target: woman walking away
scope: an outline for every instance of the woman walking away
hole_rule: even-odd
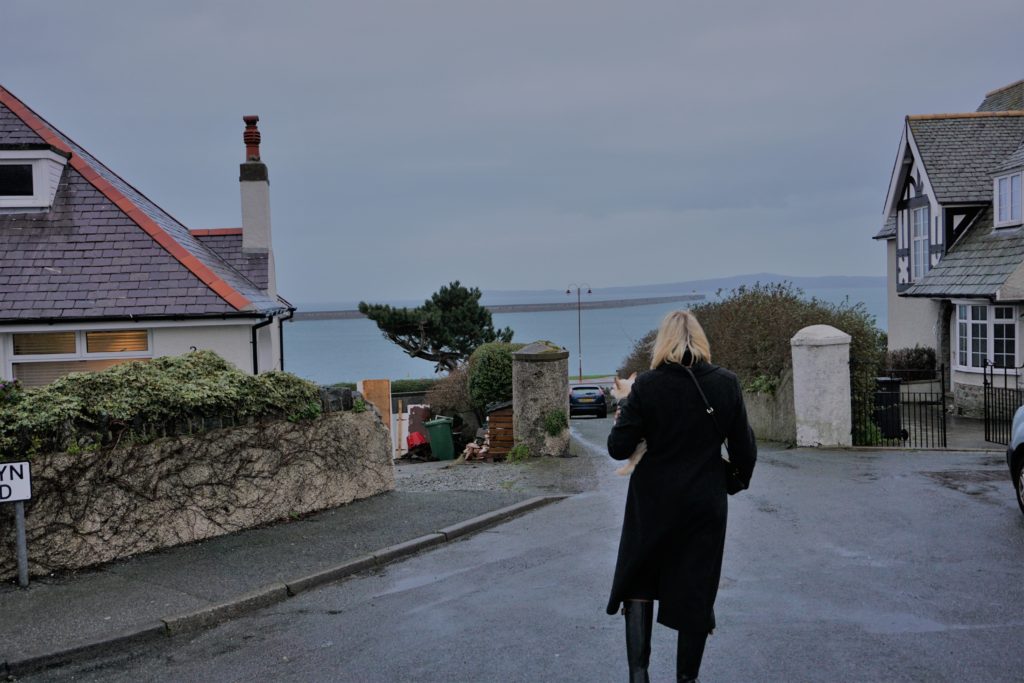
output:
[[[608,452],[616,461],[628,458],[641,440],[646,440],[647,452],[631,474],[616,568],[607,612],[614,615],[622,604],[626,627],[626,648],[631,682],[647,682],[654,600],[659,602],[658,623],[678,631],[677,681],[696,681],[707,637],[715,626],[714,605],[720,578],[727,520],[727,479],[733,489],[748,484],[756,461],[756,442],[748,423],[739,382],[733,373],[711,364],[710,348],[703,329],[690,311],[678,311],[668,314],[661,323],[652,351],[651,370],[638,376],[608,438]],[[722,440],[727,440],[730,463],[721,458]]]

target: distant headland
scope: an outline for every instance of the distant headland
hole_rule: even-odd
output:
[[[675,302],[702,301],[706,298],[716,298],[718,292],[724,293],[741,286],[786,282],[802,290],[809,290],[814,293],[823,289],[853,290],[866,289],[885,289],[886,276],[796,276],[771,273],[755,273],[724,277],[645,285],[594,287],[590,296],[586,296],[581,303],[581,309],[607,309]],[[577,307],[573,297],[566,301],[567,292],[561,289],[537,290],[484,290],[481,302],[491,313],[511,313],[573,310]],[[294,320],[327,320],[364,318],[356,309],[354,301],[299,305]],[[398,301],[383,301],[397,307],[416,307],[423,302],[414,300]]]
[[[701,294],[688,294],[669,296],[589,301],[581,301],[579,307],[584,310],[621,308],[666,303],[700,301],[704,300],[705,296]],[[492,313],[517,313],[573,310],[577,308],[577,302],[551,302],[549,303],[534,303],[491,305],[485,307]],[[330,320],[364,318],[365,316],[357,310],[335,310],[331,311],[296,311],[293,320]]]

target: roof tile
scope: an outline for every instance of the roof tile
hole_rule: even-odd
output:
[[[994,298],[997,291],[1024,260],[1024,231],[1017,229],[993,229],[992,209],[988,208],[979,218],[977,222],[923,278],[906,290],[905,294],[912,296],[946,297],[969,296]]]
[[[8,317],[24,318],[23,309],[14,306],[18,299],[18,289],[30,280],[38,286],[45,275],[55,275],[56,294],[67,298],[60,308],[65,316],[99,315],[85,284],[98,275],[106,276],[95,281],[96,288],[132,280],[128,273],[156,273],[152,279],[177,284],[191,281],[197,284],[189,289],[191,300],[184,315],[231,314],[248,305],[247,310],[266,312],[282,310],[283,304],[263,291],[264,284],[255,283],[190,234],[187,229],[71,140],[45,123],[31,123],[51,139],[45,139],[11,109],[0,101],[0,142],[49,142],[57,146],[66,145],[76,156],[64,171],[54,204],[48,211],[0,215],[0,319]],[[104,315],[136,315],[152,313],[156,306],[133,303],[136,292],[128,292],[119,301],[120,307],[108,308]],[[135,281],[145,286],[148,298],[164,296],[152,282]],[[30,121],[34,114],[14,99],[12,105]],[[57,304],[36,308],[51,314]]]
[[[1024,143],[1024,115],[1003,116],[958,118],[946,116],[933,118],[909,117],[908,123],[938,201],[942,203],[969,203],[990,202],[992,198],[992,173]]]

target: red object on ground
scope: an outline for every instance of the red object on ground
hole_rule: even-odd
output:
[[[411,432],[407,437],[407,448],[411,450],[421,445],[428,443],[427,438],[422,434],[418,432]]]

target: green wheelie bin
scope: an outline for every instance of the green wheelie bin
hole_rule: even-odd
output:
[[[426,428],[429,436],[431,452],[434,458],[438,460],[450,460],[454,459],[454,448],[452,432],[452,428],[453,418],[441,416],[434,418],[423,423]]]

